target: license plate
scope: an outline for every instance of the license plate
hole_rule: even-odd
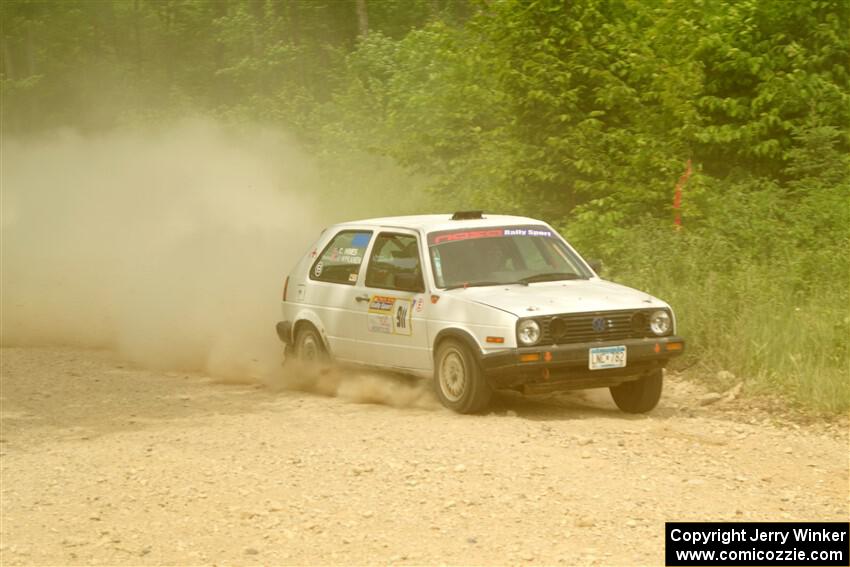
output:
[[[626,366],[627,356],[626,346],[611,346],[607,347],[599,347],[589,349],[589,370],[617,368],[622,368]]]

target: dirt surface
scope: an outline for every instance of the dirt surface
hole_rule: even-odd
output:
[[[663,564],[663,522],[673,520],[848,520],[848,444],[846,423],[795,425],[761,411],[748,412],[740,400],[699,405],[706,392],[669,375],[662,404],[649,416],[626,416],[615,409],[606,391],[541,399],[502,398],[489,416],[458,416],[440,408],[428,390],[390,378],[361,376],[354,381],[338,371],[322,389],[336,397],[282,389],[279,384],[222,383],[206,376],[134,369],[105,352],[65,349],[2,349],[2,514],[0,564],[372,564],[377,563],[440,564]],[[309,376],[299,386],[311,389]]]

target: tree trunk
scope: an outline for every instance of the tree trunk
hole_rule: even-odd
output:
[[[439,0],[428,0],[428,5],[427,3],[428,9],[429,19],[432,21],[438,21],[440,18],[440,11]]]
[[[34,36],[32,21],[27,20],[26,25],[26,46],[25,51],[26,55],[27,77],[31,77],[37,73],[37,66]],[[40,116],[40,107],[39,98],[36,93],[26,97],[26,101],[28,121],[26,122],[30,125],[40,124],[39,118]]]
[[[6,79],[13,80],[17,78],[11,51],[7,38],[4,36],[0,38],[2,42],[3,68]]]
[[[360,38],[365,37],[368,33],[368,12],[366,0],[356,0],[356,8],[358,20],[358,34]]]
[[[139,0],[134,0],[133,7],[133,36],[135,52],[135,58],[136,68],[139,78],[142,73],[143,63],[141,33],[141,10]]]
[[[32,23],[31,21],[27,20],[26,25],[26,39],[25,48],[27,68],[27,77],[36,74],[36,69],[35,52],[33,36]]]

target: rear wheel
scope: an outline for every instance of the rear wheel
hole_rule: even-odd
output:
[[[440,343],[435,356],[435,387],[437,395],[443,405],[459,413],[475,413],[483,411],[489,404],[492,394],[492,390],[485,378],[477,361],[466,345],[454,339],[448,339]]]
[[[628,413],[645,413],[654,409],[660,400],[663,384],[663,369],[658,369],[647,374],[637,380],[626,382],[610,388],[611,395],[619,409]]]
[[[323,361],[326,357],[326,351],[322,340],[315,328],[310,325],[302,325],[296,332],[293,348],[293,353],[298,360],[308,363],[314,363]]]

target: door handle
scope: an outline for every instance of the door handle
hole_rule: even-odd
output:
[[[355,297],[355,300],[358,302],[362,302],[367,301],[367,302],[371,299],[369,295],[363,295]]]

